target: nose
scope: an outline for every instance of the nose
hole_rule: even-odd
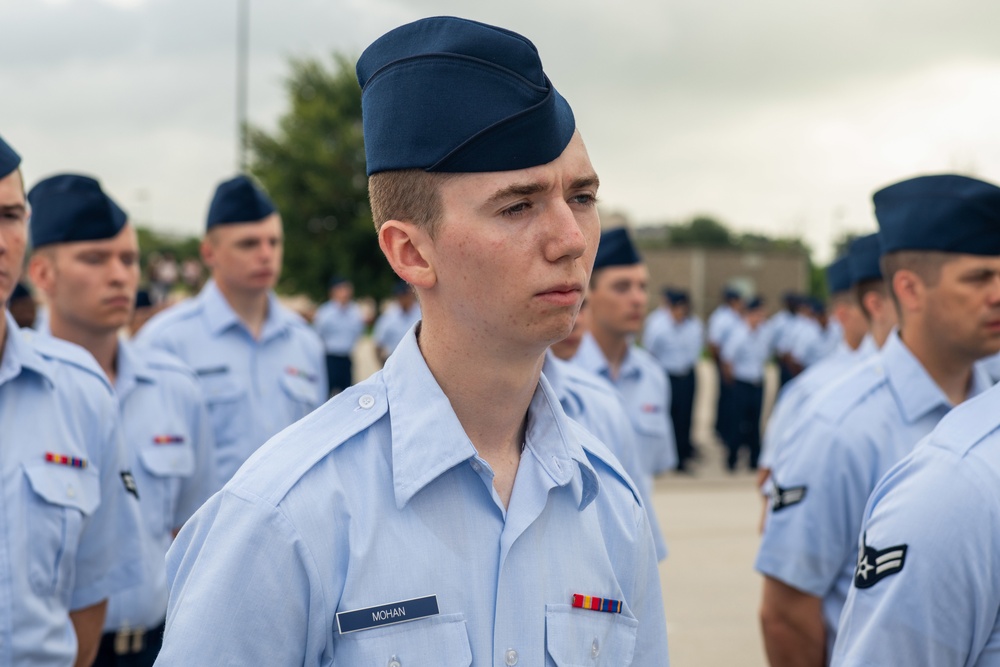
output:
[[[565,201],[561,201],[552,207],[552,218],[547,228],[549,232],[549,241],[546,251],[547,259],[554,262],[566,257],[573,259],[581,257],[587,249],[588,240],[582,225],[589,224],[587,220],[578,219],[573,210]]]

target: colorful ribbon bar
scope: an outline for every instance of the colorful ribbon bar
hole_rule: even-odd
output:
[[[288,366],[285,370],[286,374],[297,377],[301,377],[311,382],[316,382],[318,378],[315,374],[311,374],[306,371],[292,366]]]
[[[578,594],[573,594],[572,606],[575,608],[581,608],[590,610],[607,612],[612,613],[621,613],[623,605],[622,601],[582,595]]]
[[[81,458],[71,457],[64,455],[47,452],[45,455],[45,460],[51,463],[73,467],[82,469],[87,467],[87,461]]]
[[[154,445],[159,445],[180,444],[184,442],[184,437],[179,435],[160,435],[158,436],[154,436],[153,441]]]

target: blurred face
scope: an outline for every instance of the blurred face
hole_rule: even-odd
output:
[[[283,235],[281,217],[276,213],[258,222],[219,225],[209,231],[201,246],[203,260],[210,269],[213,277],[223,290],[249,293],[266,292],[274,287],[280,275],[283,252]]]
[[[443,214],[426,254],[436,276],[435,285],[426,292],[425,314],[438,309],[473,342],[495,348],[500,344],[543,347],[566,337],[573,327],[594,260],[599,232],[596,198],[598,180],[579,134],[575,134],[561,156],[547,164],[522,170],[503,172],[461,174],[440,184]]]
[[[941,265],[940,278],[935,286],[925,288],[924,299],[924,321],[936,344],[951,346],[954,350],[973,360],[996,353],[1000,350],[1000,257],[983,257],[972,255],[959,255]]]
[[[27,208],[20,173],[16,170],[0,180],[0,304],[5,304],[11,295],[20,276],[27,239]]]
[[[593,327],[617,336],[637,334],[642,329],[647,301],[648,272],[644,264],[628,266],[613,266],[600,269],[594,279],[589,299],[592,311]]]
[[[860,307],[851,296],[842,296],[835,299],[832,304],[833,317],[839,322],[843,330],[844,339],[852,348],[856,348],[868,331],[868,323]]]
[[[752,329],[756,329],[766,320],[767,312],[763,306],[752,310],[748,310],[745,316],[748,324]]]
[[[678,303],[680,304],[671,305],[670,308],[671,313],[674,320],[679,323],[684,321],[690,315],[690,306],[686,303]]]
[[[354,291],[353,284],[349,282],[342,282],[331,288],[329,295],[331,301],[342,305],[347,303],[352,299]]]
[[[65,243],[42,248],[32,259],[30,268],[33,281],[47,296],[52,318],[77,330],[100,334],[114,332],[130,322],[140,275],[139,250],[136,233],[132,225],[128,224],[114,237],[106,240]]]
[[[552,344],[551,347],[552,352],[559,358],[563,360],[568,360],[574,357],[579,348],[584,333],[590,329],[590,310],[588,306],[588,302],[585,300],[580,310],[573,328],[568,336],[562,340]]]

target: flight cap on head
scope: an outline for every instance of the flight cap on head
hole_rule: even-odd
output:
[[[755,296],[748,301],[746,308],[749,311],[754,311],[763,308],[765,304],[764,298],[760,296]]]
[[[880,265],[881,245],[878,232],[854,239],[850,244],[847,255],[852,286],[867,281],[883,279]]]
[[[690,298],[689,293],[685,290],[670,288],[664,289],[664,296],[670,305],[686,305],[690,303]]]
[[[35,249],[51,244],[109,239],[117,235],[127,222],[127,214],[102,190],[98,181],[92,177],[75,174],[59,174],[40,181],[27,193],[31,208],[30,231],[31,244]]]
[[[453,173],[508,171],[546,164],[561,156],[576,128],[571,108],[546,77],[536,48],[528,39],[512,31],[456,17],[425,18],[394,29],[373,42],[360,57],[355,70],[362,89],[363,126],[368,176],[383,171],[411,169]]]
[[[604,231],[601,235],[593,269],[594,271],[611,266],[627,266],[641,264],[642,260],[631,239],[626,228],[620,227]]]
[[[825,272],[826,274],[827,285],[831,294],[849,291],[852,284],[848,256],[843,256],[836,259],[828,265]]]
[[[983,255],[1000,255],[1000,187],[980,180],[958,175],[947,174],[917,177],[888,186],[872,195],[878,222],[883,254],[904,250],[920,250]]]
[[[0,178],[4,178],[20,166],[21,159],[17,152],[11,147],[0,136]]]
[[[251,223],[260,221],[274,213],[276,209],[268,195],[249,177],[241,174],[218,185],[210,205],[207,220],[206,229],[210,229],[218,225],[242,223]]]

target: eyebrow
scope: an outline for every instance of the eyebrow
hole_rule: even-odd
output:
[[[26,207],[21,204],[15,204],[11,205],[0,205],[0,211],[16,213],[23,213],[26,211]]]
[[[540,182],[532,182],[528,183],[516,183],[496,191],[486,202],[488,206],[492,206],[512,197],[519,197],[537,194],[546,190],[547,186]],[[589,187],[598,188],[600,181],[596,174],[590,174],[590,175],[578,178],[572,182],[569,189],[575,190]]]

